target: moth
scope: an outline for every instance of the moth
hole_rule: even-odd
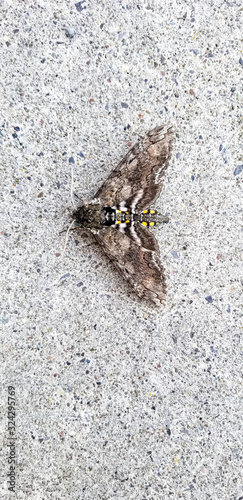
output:
[[[76,224],[91,231],[104,252],[122,275],[132,286],[138,296],[157,305],[164,304],[166,296],[166,281],[164,269],[160,261],[158,244],[153,234],[147,229],[155,225],[168,222],[168,217],[162,215],[156,210],[149,208],[159,195],[163,184],[165,173],[168,167],[172,152],[173,134],[172,127],[161,125],[150,131],[136,144],[132,147],[118,165],[104,182],[90,202],[81,205],[73,214]]]

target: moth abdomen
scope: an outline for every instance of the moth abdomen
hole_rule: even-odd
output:
[[[159,212],[156,210],[152,209],[148,209],[143,211],[139,214],[135,216],[135,220],[138,220],[142,225],[147,226],[153,226],[157,225],[161,223],[166,223],[170,220],[169,219],[168,217],[163,215]]]
[[[161,223],[167,223],[169,220],[169,218],[161,214],[156,210],[152,209],[148,209],[141,212],[137,212],[132,209],[128,209],[122,210],[116,208],[106,207],[104,208],[105,214],[105,219],[106,221],[104,225],[114,225],[119,226],[124,228],[125,225],[130,226],[134,222],[139,222],[144,226],[148,226],[152,227]]]

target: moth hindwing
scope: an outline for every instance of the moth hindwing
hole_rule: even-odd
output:
[[[82,227],[87,228],[93,233],[96,240],[101,246],[104,252],[113,262],[122,275],[132,286],[137,295],[157,305],[164,304],[166,295],[166,282],[164,270],[159,258],[159,250],[157,242],[152,233],[148,231],[147,226],[152,226],[162,222],[167,222],[168,218],[160,214],[155,210],[148,208],[157,198],[162,188],[165,172],[168,167],[172,152],[173,134],[172,127],[158,126],[146,134],[144,138],[134,145],[101,186],[91,202],[81,205],[74,213],[75,220]]]

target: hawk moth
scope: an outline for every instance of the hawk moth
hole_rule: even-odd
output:
[[[164,269],[160,262],[158,242],[146,226],[153,226],[162,222],[168,222],[168,218],[148,208],[158,196],[162,187],[165,173],[171,157],[173,137],[172,127],[162,126],[157,127],[150,131],[136,144],[131,148],[123,159],[104,182],[90,202],[82,205],[74,212],[73,217],[78,225],[91,231],[105,253],[124,277],[132,286],[138,296],[159,305],[165,302],[166,292],[166,282]]]

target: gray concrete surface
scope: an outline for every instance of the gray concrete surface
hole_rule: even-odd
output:
[[[243,57],[240,45],[242,14],[240,2],[127,1],[39,2],[2,0],[1,5],[1,208],[2,297],[1,316],[1,497],[13,499],[96,500],[133,499],[238,500],[242,497],[242,394],[240,334],[242,330],[240,276],[241,221],[242,141],[240,134],[240,105]],[[156,310],[136,297],[87,233],[71,232],[63,255],[63,247],[72,209],[70,186],[73,167],[74,191],[81,199],[90,199],[111,170],[134,142],[148,130],[162,123],[175,125],[176,141],[162,196],[156,206],[170,217],[170,224],[155,230],[167,276],[168,293],[165,310]],[[8,491],[9,439],[8,387],[15,387],[15,492]]]

